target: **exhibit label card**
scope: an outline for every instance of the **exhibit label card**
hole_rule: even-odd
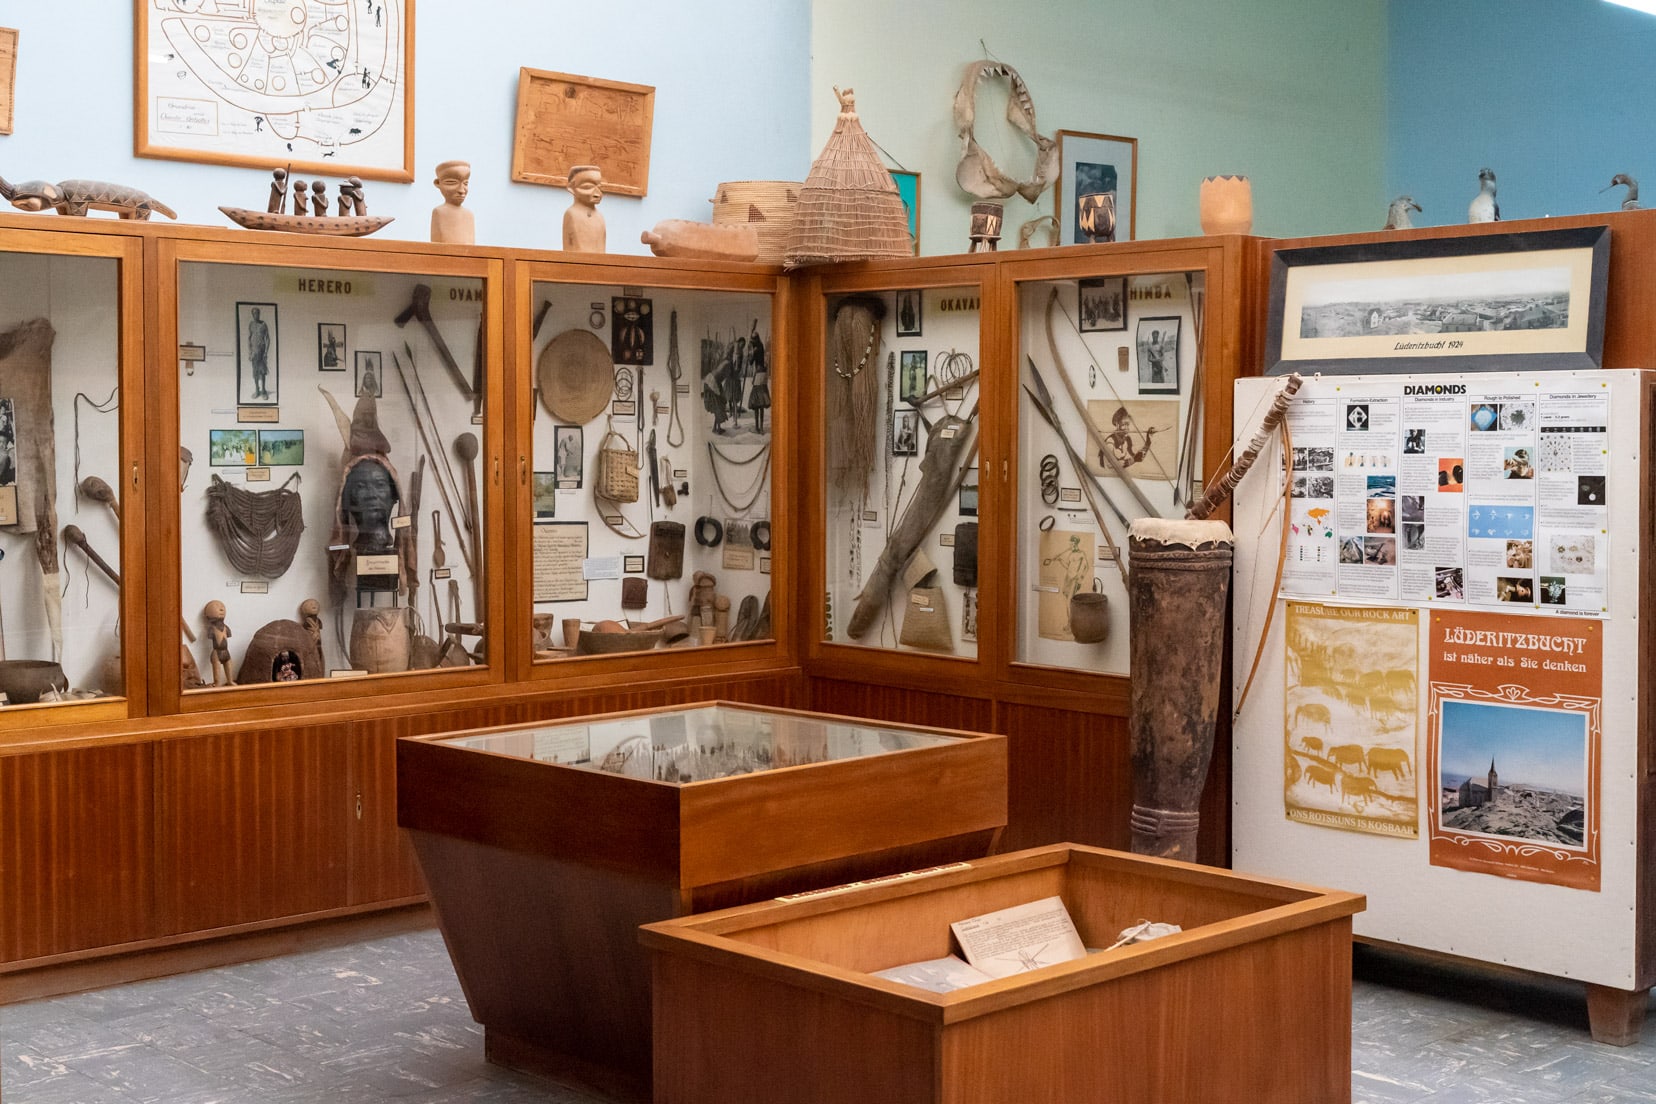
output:
[[[1435,788],[1429,814],[1430,864],[1594,891],[1600,888],[1600,764],[1602,709],[1602,626],[1594,620],[1564,622],[1540,617],[1432,610],[1430,617],[1430,687],[1427,776]]]
[[[1000,978],[1083,957],[1086,951],[1061,898],[1055,896],[952,923],[951,928],[969,964],[994,978]]]

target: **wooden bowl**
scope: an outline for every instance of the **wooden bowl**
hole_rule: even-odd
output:
[[[654,649],[660,641],[662,634],[660,630],[605,632],[582,630],[576,640],[575,655],[593,655],[614,654]]]
[[[52,661],[19,659],[15,660],[0,660],[0,691],[4,691],[10,704],[29,704],[38,702],[42,694],[50,688],[67,689],[67,682],[59,663]]]

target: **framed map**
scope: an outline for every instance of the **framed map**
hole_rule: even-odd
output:
[[[407,182],[413,181],[413,0],[136,0],[136,57],[135,154],[139,156],[251,167],[290,167],[295,172]]]

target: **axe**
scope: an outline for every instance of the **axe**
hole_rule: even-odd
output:
[[[411,304],[395,317],[394,323],[401,328],[412,318],[419,321],[431,338],[443,362],[465,398],[473,399],[473,388],[460,368],[435,322],[430,311],[431,288],[424,284],[417,284],[413,290],[413,298]]]

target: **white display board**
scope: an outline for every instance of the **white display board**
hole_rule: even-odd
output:
[[[1233,727],[1233,865],[1238,872],[1279,877],[1364,893],[1369,903],[1353,924],[1357,935],[1624,989],[1635,988],[1638,722],[1638,556],[1640,532],[1641,415],[1650,384],[1645,371],[1312,377],[1305,380],[1290,417],[1295,457],[1286,474],[1277,438],[1236,493],[1233,687],[1239,696],[1259,655],[1258,668]],[[1257,377],[1236,382],[1236,438],[1245,443],[1282,380]],[[1283,536],[1284,479],[1293,480],[1283,589],[1260,651]],[[1502,819],[1514,807],[1534,821]]]

